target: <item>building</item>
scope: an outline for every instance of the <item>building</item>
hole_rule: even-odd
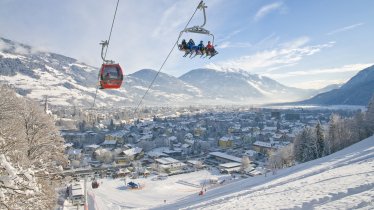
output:
[[[219,164],[219,169],[221,173],[227,173],[240,172],[241,168],[241,163],[235,162],[229,162],[227,163]]]
[[[105,140],[116,140],[118,142],[124,143],[124,138],[128,132],[124,130],[120,130],[120,131],[113,132],[109,134],[106,134],[105,136]]]
[[[208,163],[209,162],[210,162],[218,164],[223,163],[234,162],[241,163],[241,158],[226,154],[227,153],[217,152],[213,152],[209,153]]]
[[[258,152],[253,150],[246,150],[244,154],[244,155],[248,156],[251,161],[257,160],[256,159],[258,156]]]
[[[112,149],[116,148],[117,144],[117,141],[115,140],[105,140],[102,144],[101,142],[101,147],[103,148]]]
[[[187,165],[183,163],[178,160],[175,159],[170,157],[164,157],[166,158],[161,158],[155,159],[155,160],[158,165],[158,167],[164,170],[178,170]]]
[[[194,134],[196,137],[200,137],[201,136],[206,132],[206,128],[200,127],[198,127],[194,129]]]
[[[225,149],[227,148],[231,148],[233,145],[233,137],[231,136],[229,137],[225,136],[221,138],[220,138],[218,142],[218,146],[221,148]]]
[[[95,144],[90,144],[92,145],[88,145],[84,146],[84,149],[83,150],[85,154],[88,154],[92,155],[99,147],[100,149],[100,146]]]
[[[144,156],[144,152],[142,148],[136,147],[134,148],[128,149],[121,152],[120,155],[125,157],[129,157],[131,159],[139,159],[143,157]]]
[[[273,148],[273,144],[269,142],[257,141],[253,143],[253,148],[256,152],[264,154],[268,154],[269,155],[272,151],[276,150]]]

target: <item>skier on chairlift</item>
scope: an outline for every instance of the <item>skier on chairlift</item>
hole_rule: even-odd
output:
[[[195,45],[194,41],[193,41],[191,38],[187,44],[188,48],[188,49],[192,51],[194,49]]]
[[[197,55],[199,50],[200,51],[202,55],[205,49],[205,45],[204,47],[203,41],[200,41],[200,43],[197,47],[196,52]]]
[[[181,43],[181,50],[187,50],[188,48],[188,47],[187,43],[185,39],[183,39]]]

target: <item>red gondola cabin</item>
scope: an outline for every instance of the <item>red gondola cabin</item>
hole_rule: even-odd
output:
[[[119,64],[102,64],[100,72],[100,85],[102,89],[116,89],[120,88],[123,80],[123,73],[121,68]]]

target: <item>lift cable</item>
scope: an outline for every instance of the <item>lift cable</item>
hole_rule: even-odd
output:
[[[133,114],[133,115],[135,119],[135,115],[138,113],[139,107],[141,104],[143,100],[151,88],[156,79],[163,68],[165,64],[169,58],[171,54],[175,48],[178,44],[180,38],[182,34],[183,33],[180,33],[176,41],[172,47],[169,53],[164,61],[156,74],[148,87],[146,91],[139,102],[138,103],[136,108]],[[193,14],[184,28],[183,31],[186,30],[191,21],[196,13],[199,8],[200,10],[200,5],[202,5],[203,1],[201,1],[198,6],[195,10]]]
[[[105,62],[107,60],[105,60],[109,46],[109,43],[111,38],[112,32],[114,25],[115,20],[118,8],[119,2],[119,0],[117,0],[116,6],[113,19],[112,22],[110,31],[109,36],[107,41],[101,43],[99,43],[103,45],[102,48],[102,52],[104,48],[106,45],[106,48],[104,56],[101,53],[103,61]],[[99,86],[99,84],[96,88],[94,99],[94,101],[92,107],[93,109],[95,106],[95,104],[98,90]]]

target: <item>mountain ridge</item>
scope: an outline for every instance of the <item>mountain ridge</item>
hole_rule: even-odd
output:
[[[315,96],[310,99],[298,102],[296,104],[307,104],[330,105],[361,105],[366,106],[371,98],[374,94],[374,65],[360,71],[347,82],[339,88],[331,90],[327,92],[321,93]]]
[[[0,80],[4,83],[14,85],[20,93],[36,100],[41,100],[47,94],[52,104],[59,105],[92,106],[96,90],[98,69],[70,57],[54,53],[37,51],[33,47],[2,38],[0,38]],[[313,95],[315,91],[309,90],[304,90],[286,86],[270,78],[242,70],[230,71],[219,71],[201,68],[192,70],[179,77],[175,77],[165,73],[160,72],[152,87],[144,99],[144,104],[154,105],[223,104],[258,104],[276,101],[298,100],[308,98]],[[147,90],[157,71],[149,69],[143,69],[125,76],[123,86],[117,90],[99,90],[96,99],[96,106],[133,106],[137,104]]]

